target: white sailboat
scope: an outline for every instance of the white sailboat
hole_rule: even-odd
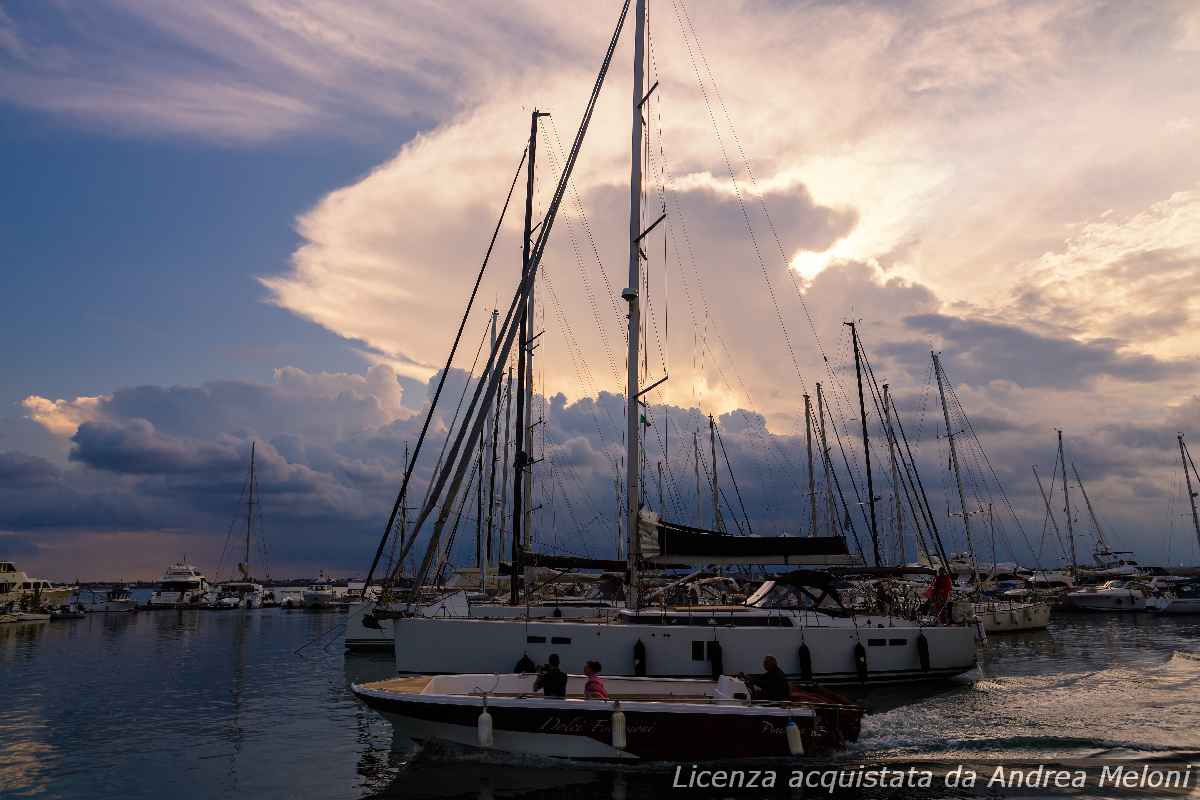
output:
[[[971,670],[976,662],[974,625],[928,624],[891,616],[858,617],[810,600],[776,603],[785,588],[774,583],[742,605],[669,610],[643,607],[641,570],[667,564],[831,565],[852,563],[843,537],[728,537],[661,521],[640,504],[640,330],[641,241],[650,229],[642,230],[641,212],[645,37],[645,1],[636,0],[629,231],[629,281],[621,296],[629,306],[625,509],[626,559],[625,606],[605,619],[530,618],[518,600],[523,494],[520,480],[514,492],[512,605],[518,612],[509,619],[426,614],[414,596],[382,603],[375,614],[391,616],[398,673],[500,673],[558,653],[565,669],[579,671],[587,660],[600,659],[606,674],[620,676],[694,677],[757,669],[764,654],[774,654],[784,672],[807,681],[877,683],[947,677]],[[447,482],[452,499],[473,459],[459,454],[462,443],[478,441],[519,328],[518,377],[523,377],[529,341],[523,324],[536,272],[620,31],[619,25],[551,203],[534,241],[531,228],[531,192],[526,199],[526,232],[522,279],[502,328],[504,333],[490,357],[452,449],[416,524],[417,532],[431,514]],[[418,588],[432,575],[450,502],[443,502],[415,584]],[[532,112],[527,181],[532,188],[538,112]],[[521,426],[523,386],[516,396]],[[519,470],[528,462],[524,451],[516,456]],[[396,505],[401,506],[408,474]],[[475,410],[480,397],[484,397],[481,413]]]
[[[251,564],[253,533],[257,519],[255,493],[257,488],[255,466],[256,443],[252,441],[251,446],[249,470],[247,481],[247,500],[246,519],[242,558],[237,565],[240,579],[220,583],[215,587],[218,596],[209,604],[217,608],[238,608],[251,609],[260,608],[263,604],[265,593],[264,587],[251,577]]]

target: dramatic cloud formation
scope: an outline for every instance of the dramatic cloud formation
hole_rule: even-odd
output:
[[[940,349],[955,394],[989,449],[970,458],[974,502],[1003,501],[983,488],[994,466],[1027,530],[1005,518],[1007,549],[1024,559],[1058,553],[1029,465],[1051,471],[1055,427],[1066,427],[1070,452],[1109,528],[1149,559],[1198,555],[1183,549],[1174,432],[1197,430],[1195,290],[1200,264],[1200,116],[1200,15],[1188,0],[1140,5],[1068,2],[730,4],[650,2],[650,50],[645,225],[666,208],[668,218],[646,241],[644,373],[669,379],[649,397],[647,496],[679,517],[705,522],[690,437],[715,413],[756,532],[807,530],[803,400],[820,379],[830,404],[839,469],[862,478],[853,359],[843,322],[857,320],[876,377],[889,383],[937,497],[934,505],[948,510],[943,431],[927,354]],[[371,366],[363,376],[279,369],[272,384],[217,380],[199,386],[126,388],[104,397],[44,398],[30,386],[24,412],[70,450],[60,463],[10,451],[0,461],[3,542],[29,549],[101,529],[110,544],[169,528],[211,543],[225,528],[250,440],[260,441],[265,501],[284,533],[275,550],[292,564],[359,567],[394,498],[405,440],[411,442],[526,140],[532,108],[552,112],[540,125],[534,219],[544,213],[618,8],[604,4],[562,10],[539,3],[365,6],[331,2],[171,5],[115,0],[62,10],[57,5],[0,12],[0,99],[127,135],[166,135],[252,148],[293,136],[377,136],[399,120],[422,130],[367,175],[320,198],[295,223],[301,241],[287,270],[257,276],[274,304],[350,340]],[[622,453],[629,134],[627,30],[552,237],[537,287],[537,388],[545,403],[542,541],[556,547],[610,552],[616,537],[614,480]],[[485,342],[492,307],[507,308],[519,268],[522,194],[519,180],[446,394],[455,399]],[[448,408],[429,447],[435,458],[454,410]],[[656,462],[665,464],[660,503]]]

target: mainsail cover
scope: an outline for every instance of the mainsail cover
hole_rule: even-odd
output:
[[[726,564],[771,565],[849,565],[856,562],[849,552],[844,537],[836,536],[814,537],[782,536],[734,536],[664,521],[654,512],[643,510],[639,516],[639,536],[642,560],[651,563],[689,564],[695,566]]]

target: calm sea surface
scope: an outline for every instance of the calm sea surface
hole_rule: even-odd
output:
[[[252,611],[168,611],[91,615],[83,620],[0,627],[0,797],[89,798],[196,798],[529,797],[630,798],[659,796],[670,791],[674,767],[599,767],[547,761],[512,761],[488,754],[444,750],[422,751],[393,736],[390,724],[354,700],[348,684],[391,675],[390,657],[345,656],[340,642],[345,615],[269,609]],[[979,675],[933,688],[874,690],[864,698],[870,710],[861,738],[838,762],[844,765],[1080,761],[1124,759],[1171,764],[1200,761],[1200,618],[1157,618],[1146,615],[1063,615],[1041,634],[993,638],[982,650]],[[943,790],[873,794],[877,796],[947,796]]]

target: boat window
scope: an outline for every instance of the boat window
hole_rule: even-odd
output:
[[[704,641],[694,640],[691,645],[691,656],[693,661],[705,661],[705,645]]]
[[[903,646],[907,644],[907,639],[901,638],[896,638],[890,639],[888,641],[889,646]]]
[[[868,639],[868,646],[877,647],[882,646],[886,646],[886,639]]]
[[[571,644],[572,640],[570,637],[551,637],[551,644],[560,644],[567,645]]]
[[[540,644],[544,644],[546,641],[546,637],[542,636],[528,635],[527,638],[527,643],[533,644],[535,643]]]

